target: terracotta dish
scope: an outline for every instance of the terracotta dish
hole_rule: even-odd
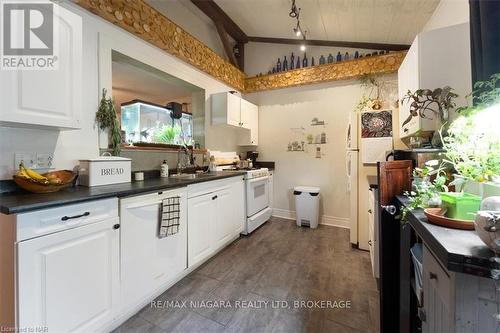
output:
[[[433,224],[455,229],[471,230],[475,229],[474,225],[474,221],[460,220],[456,219],[452,219],[445,216],[445,210],[438,208],[426,208],[424,212],[429,222]]]
[[[71,186],[78,174],[68,170],[60,170],[58,171],[54,171],[43,174],[44,177],[54,176],[61,180],[61,184],[43,184],[32,179],[14,175],[14,180],[17,185],[22,188],[30,192],[37,193],[49,193],[56,192],[65,188]]]

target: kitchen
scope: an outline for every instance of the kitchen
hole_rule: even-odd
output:
[[[265,15],[244,1],[101,1],[79,0],[70,2],[37,1],[44,5],[30,10],[54,19],[53,43],[34,29],[28,40],[52,45],[57,68],[22,68],[4,59],[30,59],[20,53],[2,53],[0,131],[0,292],[2,299],[0,326],[6,330],[115,332],[332,331],[443,331],[431,325],[430,305],[417,306],[412,288],[403,289],[415,279],[410,248],[423,243],[425,257],[459,282],[467,274],[443,263],[439,238],[427,221],[420,206],[409,204],[403,195],[413,167],[397,170],[407,176],[386,198],[383,176],[389,165],[414,157],[399,158],[403,149],[428,147],[439,125],[424,117],[409,117],[411,103],[401,103],[408,91],[451,86],[458,95],[455,106],[466,105],[475,81],[485,81],[500,70],[496,42],[481,40],[479,10],[495,15],[495,1],[486,10],[474,1],[416,1],[411,5],[392,0],[379,4],[354,4],[345,8],[335,1],[258,1]],[[389,213],[391,204],[412,207],[407,217],[414,233],[393,238],[399,225]],[[481,248],[479,259],[486,261],[494,255],[472,230],[463,238]],[[7,1],[2,1],[2,17],[20,18]],[[21,22],[2,43],[21,38]],[[44,53],[38,66],[47,66],[53,58]],[[481,317],[485,327],[492,327],[493,315]],[[484,52],[472,47],[483,41]],[[392,152],[394,161],[386,161],[387,152]],[[387,288],[400,285],[397,294]],[[455,301],[446,295],[447,307]],[[482,263],[482,272],[493,268]],[[401,262],[391,269],[387,263]]]

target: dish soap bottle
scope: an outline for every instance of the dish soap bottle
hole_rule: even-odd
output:
[[[160,170],[160,177],[163,178],[167,178],[169,175],[169,168],[167,163],[165,159],[161,165]]]
[[[210,172],[214,172],[217,171],[217,165],[215,161],[215,156],[210,156],[209,170]]]

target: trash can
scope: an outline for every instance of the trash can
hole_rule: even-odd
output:
[[[319,211],[320,191],[319,187],[299,186],[294,188],[294,193],[296,205],[296,222],[298,226],[308,225],[311,228],[317,228],[319,221]]]

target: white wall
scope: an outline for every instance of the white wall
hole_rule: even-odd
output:
[[[469,22],[469,0],[441,0],[431,17],[426,24],[423,29],[423,31],[427,31],[462,23]]]
[[[361,97],[363,91],[355,80],[333,83],[329,83],[257,93],[246,95],[247,99],[259,105],[259,160],[275,161],[276,165],[274,180],[274,198],[275,214],[280,216],[293,217],[295,206],[292,190],[294,186],[303,185],[320,186],[322,196],[321,207],[322,223],[328,223],[348,227],[349,205],[347,186],[345,159],[345,133],[348,122],[349,113],[353,111],[357,102]],[[328,144],[320,146],[324,155],[321,159],[315,159],[315,146],[306,146],[307,152],[287,152],[287,146],[290,141],[299,140],[306,141],[304,136],[292,129],[304,127],[306,135],[310,133],[314,135],[319,134],[324,130],[327,135]],[[310,126],[311,121],[314,116],[328,123],[324,128],[320,126]]]
[[[260,43],[250,42],[245,45],[245,73],[250,76],[254,76],[260,73],[265,74],[275,66],[278,58],[280,58],[282,62],[285,55],[290,65],[290,56],[293,51],[296,60],[299,55],[302,61],[304,52],[300,51],[300,45],[277,44],[269,43]],[[319,64],[319,59],[322,54],[326,59],[330,52],[335,58],[339,50],[343,57],[347,51],[353,57],[356,50],[363,54],[372,52],[374,50],[356,49],[331,47],[315,46],[307,46],[306,52],[309,63],[311,66],[311,57],[315,57],[315,64]]]
[[[39,130],[16,128],[0,128],[0,179],[10,179],[15,170],[14,157],[14,152],[39,153],[54,153],[54,167],[58,169],[71,169],[78,164],[78,159],[87,158],[98,156],[98,135],[94,125],[95,116],[100,96],[100,88],[98,64],[98,40],[104,36],[120,47],[120,52],[133,57],[145,63],[199,87],[205,90],[205,145],[209,148],[219,150],[236,150],[237,129],[220,126],[211,126],[209,98],[210,94],[234,89],[174,57],[125,31],[107,22],[76,5],[65,3],[65,7],[82,16],[83,20],[83,78],[81,130],[59,132],[50,130]],[[108,74],[106,80],[110,82],[106,85],[111,92],[111,78]]]

